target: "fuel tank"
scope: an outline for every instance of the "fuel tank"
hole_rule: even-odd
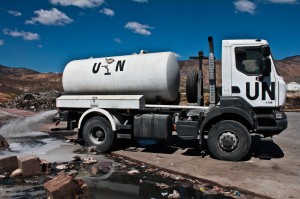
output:
[[[63,74],[63,86],[65,94],[76,95],[144,95],[145,101],[148,103],[160,101],[163,102],[171,102],[175,101],[179,93],[180,75],[179,66],[175,54],[170,52],[161,52],[159,53],[139,54],[102,58],[92,58],[88,59],[71,61],[65,68]]]

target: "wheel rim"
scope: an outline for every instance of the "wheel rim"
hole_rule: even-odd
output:
[[[227,152],[230,152],[235,150],[238,146],[239,140],[237,136],[237,135],[232,132],[228,131],[226,131],[221,134],[218,139],[218,143],[221,149]]]
[[[101,144],[105,139],[105,131],[102,127],[98,126],[96,126],[91,129],[90,137],[93,141],[94,142],[98,144]]]

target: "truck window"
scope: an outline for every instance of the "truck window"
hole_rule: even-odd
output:
[[[262,60],[262,58],[261,49],[256,47],[237,47],[236,49],[235,47],[236,66],[237,70],[243,73],[244,74],[252,76],[257,76],[262,74],[260,65]]]

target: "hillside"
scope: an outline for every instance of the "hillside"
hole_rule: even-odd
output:
[[[0,103],[5,102],[19,95],[25,93],[40,92],[45,92],[49,91],[54,90],[62,91],[62,87],[61,83],[62,79],[62,74],[46,73],[40,73],[36,71],[24,68],[12,68],[0,65]]]
[[[284,77],[284,78],[287,83],[292,82],[296,82],[300,83],[300,57],[299,55],[297,56],[288,57],[286,58],[281,60],[277,60],[276,62],[276,66],[279,74]]]

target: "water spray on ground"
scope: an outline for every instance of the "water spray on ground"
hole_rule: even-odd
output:
[[[38,128],[41,123],[50,122],[53,117],[57,114],[57,110],[50,110],[52,111],[47,111],[39,113],[33,116],[24,118],[19,118],[12,120],[7,124],[1,127],[0,129],[0,133],[2,136],[8,140],[12,139],[23,138],[28,137],[26,138],[31,138],[43,136],[47,135],[48,134],[38,131]]]

